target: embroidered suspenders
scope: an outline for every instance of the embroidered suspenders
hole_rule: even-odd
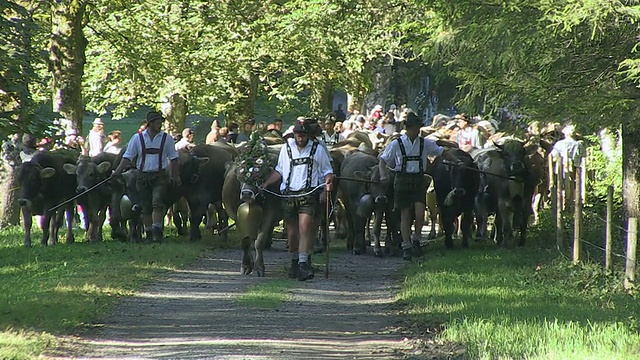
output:
[[[323,139],[327,146],[332,146],[338,143],[339,137],[339,133],[335,132],[334,133],[333,135],[329,135],[326,131],[324,132],[323,133]]]
[[[167,137],[167,133],[163,133],[161,144],[159,149],[157,148],[146,148],[146,147],[142,132],[138,133],[141,146],[142,150],[140,167],[139,171],[143,171],[146,159],[147,154],[159,154],[158,161],[158,171],[162,170],[162,159],[163,151]]]
[[[419,161],[419,172],[420,174],[424,172],[423,166],[422,155],[424,147],[424,138],[419,137],[420,140],[419,155],[415,156],[407,156],[406,150],[403,143],[401,138],[397,139],[400,149],[402,156],[402,164],[401,173],[406,173],[407,165],[408,161]]]
[[[293,172],[293,167],[301,165],[307,165],[307,177],[305,181],[305,185],[303,189],[306,191],[310,189],[312,185],[312,180],[313,162],[315,153],[318,146],[318,141],[312,141],[312,145],[309,157],[293,159],[290,143],[285,143],[286,147],[288,156],[290,161],[291,167],[286,183],[285,192],[288,192],[290,189],[290,185]]]

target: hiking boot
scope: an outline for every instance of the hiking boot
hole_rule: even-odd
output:
[[[297,258],[296,260],[293,260],[292,258],[290,268],[288,272],[288,277],[292,279],[296,279],[298,276],[298,269],[299,267]]]
[[[403,258],[405,260],[411,260],[412,258],[412,249],[410,248],[406,248],[408,249],[403,249],[402,259]]]
[[[312,266],[307,262],[300,262],[298,268],[298,280],[301,281],[309,280],[314,278],[314,270]]]

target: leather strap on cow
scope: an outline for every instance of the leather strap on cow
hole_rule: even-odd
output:
[[[290,162],[291,168],[288,175],[285,188],[285,192],[289,193],[290,189],[290,185],[294,166],[307,165],[307,176],[305,182],[305,186],[300,190],[306,191],[311,188],[312,181],[313,161],[318,144],[318,140],[313,140],[311,149],[310,154],[308,157],[293,159],[293,157],[290,145],[287,142],[286,146],[287,152]]]
[[[147,148],[145,144],[144,138],[142,132],[138,133],[141,146],[142,150],[140,167],[139,171],[143,171],[146,160],[146,155],[148,154],[153,155],[158,154],[158,171],[163,170],[162,163],[162,157],[165,144],[166,143],[167,133],[163,133],[163,136],[161,142],[160,148]]]
[[[400,149],[402,156],[402,163],[401,172],[406,174],[407,165],[408,161],[419,161],[419,172],[420,174],[424,172],[422,157],[424,146],[424,138],[419,137],[420,140],[419,155],[415,156],[407,156],[406,149],[403,143],[401,138],[397,139]]]

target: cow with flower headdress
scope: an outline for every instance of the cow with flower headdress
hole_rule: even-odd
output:
[[[273,184],[264,191],[259,187],[274,169],[277,159],[276,155],[270,154],[265,140],[257,133],[253,133],[247,143],[239,149],[239,153],[235,160],[229,164],[224,178],[223,193],[223,201],[227,215],[236,222],[241,239],[241,245],[243,252],[241,272],[244,276],[254,272],[259,276],[265,276],[265,269],[263,257],[263,251],[271,239],[274,227],[282,218],[281,200],[275,195],[279,192],[279,183]],[[252,245],[255,252],[253,257],[251,253]]]

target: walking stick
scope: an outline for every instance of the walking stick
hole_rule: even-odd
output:
[[[325,211],[325,235],[326,239],[325,244],[326,262],[325,269],[325,278],[328,278],[329,274],[329,226],[330,216],[329,207],[331,198],[330,191],[325,191],[326,196]]]

